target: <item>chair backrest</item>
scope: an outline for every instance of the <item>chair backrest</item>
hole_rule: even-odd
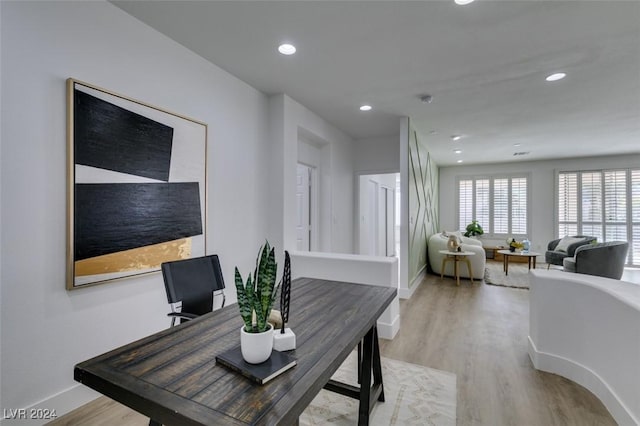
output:
[[[209,255],[201,257],[166,262],[161,265],[168,302],[173,303],[182,302],[182,311],[197,315],[202,315],[212,311],[214,292],[225,288],[224,282],[219,260],[217,255]]]
[[[594,275],[616,279],[620,279],[624,271],[624,267],[628,251],[629,243],[625,241],[611,241],[602,243],[588,245],[579,247],[575,253],[575,262],[576,272],[585,274]]]

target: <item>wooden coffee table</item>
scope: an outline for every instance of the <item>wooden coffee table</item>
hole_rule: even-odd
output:
[[[536,257],[542,254],[540,253],[530,251],[526,252],[522,252],[516,251],[512,252],[509,250],[498,250],[497,253],[503,255],[503,269],[506,275],[508,275],[508,271],[509,261],[510,257],[527,257],[528,263],[528,269],[531,269],[533,263],[534,270],[536,266]]]

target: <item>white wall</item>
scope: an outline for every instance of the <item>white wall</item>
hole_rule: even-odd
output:
[[[634,283],[595,276],[550,270],[531,270],[530,306],[529,355],[535,368],[563,376],[588,389],[601,400],[619,425],[640,425],[640,368],[637,363],[640,358],[640,286]]]
[[[1,311],[2,303],[2,276],[2,246],[1,242],[3,241],[2,223],[2,208],[0,208],[0,322],[2,319]],[[3,396],[1,383],[2,372],[1,368],[2,364],[2,337],[1,323],[0,326],[0,409],[4,408],[3,400]],[[0,200],[3,200],[2,195],[2,175],[1,171],[2,159],[2,141],[4,132],[2,130],[2,123],[0,120]],[[2,102],[2,91],[0,86],[0,115],[4,117],[4,107],[6,106],[6,102]],[[3,55],[0,54],[0,82],[2,81],[3,71]],[[2,31],[0,25],[0,46],[4,46],[4,43],[2,35],[4,31]],[[2,7],[0,7],[0,24],[2,21]],[[0,47],[0,53],[2,50]]]
[[[354,142],[355,154],[354,168],[358,174],[386,173],[394,173],[400,171],[400,143],[399,134],[387,137],[377,138],[359,139]]]
[[[364,284],[383,287],[398,288],[398,262],[396,257],[369,256],[346,254],[339,254],[312,252],[291,252],[292,278],[307,277]],[[397,295],[377,320],[377,324],[379,337],[390,340],[394,338],[400,328],[399,298]]]
[[[633,155],[583,158],[501,164],[449,167],[440,167],[440,203],[439,208],[440,228],[444,230],[454,230],[456,225],[456,176],[470,176],[483,174],[514,173],[531,173],[530,185],[532,206],[530,210],[531,218],[531,235],[527,236],[532,243],[533,250],[544,252],[549,241],[555,238],[555,171],[561,171],[637,167],[640,163],[640,154]]]
[[[1,408],[23,408],[44,400],[41,406],[63,412],[71,406],[54,395],[73,387],[72,405],[82,404],[92,394],[73,381],[74,364],[168,326],[166,298],[160,273],[71,292],[65,291],[66,146],[66,117],[65,80],[70,76],[208,123],[208,208],[207,252],[220,254],[230,302],[235,302],[232,275],[235,264],[248,273],[265,235],[282,233],[268,226],[268,217],[258,214],[271,201],[268,178],[276,167],[269,162],[268,97],[161,35],[107,2],[1,2],[1,74],[2,108],[0,193],[2,226],[1,257]],[[339,163],[336,168],[344,181],[347,167]],[[343,231],[350,242],[349,229]]]
[[[325,121],[307,108],[285,95],[279,94],[271,97],[269,103],[271,124],[271,137],[275,155],[282,154],[278,164],[273,164],[274,168],[282,167],[272,172],[275,177],[273,194],[276,204],[269,204],[272,220],[282,224],[282,245],[285,249],[292,250],[296,248],[295,222],[296,206],[295,200],[296,180],[296,167],[298,159],[298,142],[300,135],[329,145],[330,160],[327,172],[321,176],[321,187],[330,190],[320,197],[321,212],[330,205],[330,214],[321,214],[320,222],[321,236],[321,250],[336,253],[353,253],[353,211],[354,201],[353,178],[353,141],[348,136]],[[279,200],[283,200],[282,208],[277,205]]]

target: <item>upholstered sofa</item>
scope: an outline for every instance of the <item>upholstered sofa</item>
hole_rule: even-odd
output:
[[[473,252],[475,254],[468,257],[470,261],[474,279],[483,279],[485,270],[486,257],[485,252],[480,241],[475,239],[462,236],[459,231],[453,231],[446,234],[440,233],[436,233],[429,238],[428,245],[428,253],[429,263],[433,272],[440,275],[442,271],[442,260],[445,255],[438,252],[441,250],[447,250],[448,235],[455,234],[460,242],[463,251]],[[450,276],[454,276],[454,266],[453,262],[446,262],[444,275]],[[459,267],[459,273],[461,278],[470,278],[464,261]]]
[[[623,274],[629,243],[622,241],[612,241],[603,243],[584,245],[577,248],[573,257],[566,257],[563,261],[563,269],[568,272],[572,272],[584,274],[600,276],[619,280]]]
[[[560,239],[556,239],[549,242],[545,256],[545,262],[549,265],[556,265],[563,266],[563,260],[567,257],[573,257],[577,248],[583,245],[590,244],[596,241],[596,237],[580,235],[568,236]]]

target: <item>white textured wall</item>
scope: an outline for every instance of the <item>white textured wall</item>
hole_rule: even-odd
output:
[[[583,158],[527,162],[517,162],[505,164],[499,164],[451,167],[440,167],[440,198],[439,213],[441,230],[451,230],[455,229],[457,217],[456,207],[456,176],[470,176],[482,174],[515,173],[531,173],[530,185],[532,205],[530,211],[531,233],[528,237],[533,244],[533,250],[544,252],[549,241],[555,238],[554,224],[555,220],[555,171],[604,169],[620,167],[637,167],[640,163],[640,154],[633,155]]]
[[[354,168],[359,174],[368,173],[392,173],[400,171],[400,146],[399,129],[398,134],[387,137],[362,139],[355,140],[354,145],[356,154],[354,164]]]
[[[398,288],[398,262],[396,257],[367,256],[361,255],[309,252],[291,252],[292,279],[300,277],[307,277],[364,284],[383,287]],[[377,320],[379,337],[390,340],[394,338],[400,328],[399,298],[397,295]]]
[[[207,252],[220,254],[230,302],[234,301],[232,274],[235,264],[248,273],[254,263],[257,249],[268,233],[268,218],[257,213],[269,202],[270,186],[266,178],[272,169],[268,157],[268,99],[263,94],[144,25],[107,2],[1,2],[1,50],[2,131],[0,188],[2,228],[1,257],[1,408],[22,408],[44,400],[41,406],[63,412],[66,404],[54,394],[73,388],[73,404],[81,404],[88,394],[78,390],[73,379],[73,364],[167,327],[167,304],[161,276],[157,274],[69,292],[65,290],[66,146],[66,104],[65,79],[73,77],[208,123],[208,148],[209,183]]]
[[[4,134],[2,130],[2,126],[0,121],[0,200],[3,200],[2,195],[2,175],[1,171],[2,159],[2,142]],[[3,234],[2,210],[0,207],[0,260],[2,259],[2,248]],[[2,262],[0,261],[0,321],[2,318],[1,314],[2,304],[2,293],[1,289],[2,281],[1,279],[2,275]],[[2,36],[4,32],[1,30],[2,14],[2,8],[0,5],[0,46],[4,46],[4,40]],[[0,378],[2,373],[1,367],[2,365],[2,354],[1,323],[0,326]],[[5,103],[2,102],[2,91],[0,87],[0,112],[1,116],[4,116],[4,111]],[[1,378],[0,381],[0,409],[4,408],[3,399],[3,395],[1,383]],[[3,55],[0,54],[0,83],[2,80],[3,70],[2,63]]]
[[[285,95],[281,94],[272,96],[269,101],[270,117],[277,122],[271,122],[272,130],[271,134],[273,149],[277,152],[283,152],[282,161],[274,167],[281,165],[282,169],[272,172],[276,175],[274,193],[275,199],[269,203],[282,202],[282,209],[273,205],[270,209],[273,220],[282,223],[282,247],[291,251],[296,248],[295,220],[296,210],[296,170],[298,158],[298,142],[300,134],[329,145],[329,167],[322,172],[320,185],[324,189],[320,195],[320,231],[321,251],[340,253],[353,253],[353,213],[354,209],[353,160],[353,143],[351,138],[325,121],[307,108]]]
[[[640,367],[637,362],[640,357],[640,286],[634,283],[595,276],[550,270],[531,270],[529,355],[535,368],[563,376],[585,387],[599,398],[619,425],[638,425],[640,421]]]

